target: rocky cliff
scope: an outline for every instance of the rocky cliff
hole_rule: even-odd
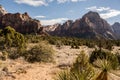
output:
[[[118,37],[120,40],[120,23],[119,22],[115,22],[112,26],[114,32]]]
[[[77,19],[76,21],[69,20],[62,24],[49,25],[49,26],[42,27],[42,26],[39,20],[33,19],[29,16],[27,12],[23,13],[24,14],[18,13],[13,14],[11,13],[7,13],[7,12],[1,5],[0,8],[0,28],[2,29],[6,27],[6,26],[10,26],[14,28],[17,31],[24,34],[36,33],[41,34],[45,34],[50,33],[48,34],[59,36],[77,37],[82,38],[99,39],[103,38],[106,39],[116,39],[116,35],[114,34],[119,34],[120,32],[119,33],[119,28],[118,26],[116,30],[116,26],[119,24],[116,25],[116,24],[112,26],[113,27],[113,31],[112,29],[110,25],[105,20],[101,18],[97,12],[93,12],[91,11],[84,15],[81,19]],[[47,33],[45,33],[46,31]],[[117,36],[118,38],[118,35]]]
[[[18,13],[13,14],[11,13],[7,13],[7,11],[5,11],[5,10],[1,5],[0,8],[0,28],[2,28],[2,29],[6,27],[7,26],[11,26],[12,27],[17,31],[24,34],[37,33],[41,34],[42,32],[43,34],[42,30],[43,32],[43,27],[42,29],[40,21],[33,19],[29,16],[27,12],[23,13],[24,14]]]
[[[0,7],[0,17],[6,14],[7,14],[7,12],[2,6],[1,4]]]
[[[88,38],[97,39],[101,38],[110,39],[116,39],[116,37],[112,30],[110,25],[105,20],[101,18],[97,12],[93,12],[91,11],[86,14],[80,19],[78,19],[74,22],[71,20],[66,21],[64,24],[58,27],[53,31],[51,32],[50,30],[50,34],[52,35],[65,36],[73,37]]]
[[[54,30],[62,25],[58,23],[57,24],[44,26],[44,29],[43,30],[47,32],[49,32],[56,31]]]

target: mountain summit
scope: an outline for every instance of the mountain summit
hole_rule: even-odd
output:
[[[106,21],[100,17],[98,13],[96,12],[91,11],[87,13],[80,19],[74,20],[76,21],[69,20],[62,24],[58,24],[46,26],[47,27],[42,26],[39,20],[33,19],[29,16],[27,12],[23,13],[24,14],[18,13],[13,13],[15,14],[10,13],[6,13],[8,12],[1,6],[0,7],[0,28],[2,29],[6,27],[6,26],[10,26],[14,28],[17,31],[21,33],[26,34],[36,33],[41,34],[45,33],[45,34],[49,33],[51,35],[59,36],[76,37],[80,38],[95,39],[102,39],[100,38],[109,39],[117,39],[116,35],[113,33],[117,33],[116,32],[112,30],[111,26],[106,22],[108,21]],[[113,28],[115,31],[114,27]]]
[[[15,14],[11,13],[7,13],[7,12],[1,5],[0,8],[0,28],[2,29],[8,26],[9,26],[13,27],[16,31],[24,34],[36,33],[40,34],[43,33],[43,27],[41,25],[40,21],[35,19],[33,19],[29,16],[27,12],[23,13],[24,14],[18,13],[13,13]]]
[[[51,35],[64,36],[74,37],[85,38],[98,39],[102,38],[109,39],[116,39],[115,35],[112,30],[111,26],[106,22],[108,21],[106,21],[100,17],[98,13],[97,12],[93,12],[91,11],[87,13],[82,17],[83,18],[77,20],[74,22],[71,20],[66,21],[63,25],[59,26],[53,31],[49,31],[49,32]]]
[[[3,8],[1,4],[0,6],[0,16],[7,14],[7,12],[4,8],[4,6]]]
[[[119,39],[120,39],[120,23],[119,22],[115,22],[112,26],[114,33],[116,34]]]

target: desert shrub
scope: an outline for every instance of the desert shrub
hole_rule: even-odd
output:
[[[115,71],[120,69],[119,62],[116,55],[111,53],[110,52],[108,56],[107,54],[107,57],[103,59],[98,58],[94,61],[93,66],[101,71],[97,76],[95,79],[96,80],[108,80],[108,77],[110,77],[109,74],[110,73],[114,74],[114,75],[119,76],[115,74],[115,73],[117,72]]]
[[[9,26],[7,27],[5,27],[1,32],[2,36],[1,34],[2,42],[4,43],[4,47],[7,49],[10,49],[11,47],[15,47],[19,49],[23,49],[25,46],[25,40],[24,36],[20,33],[16,32],[15,29]]]
[[[94,50],[90,56],[89,61],[91,63],[92,63],[98,59],[104,60],[104,59],[110,62],[113,68],[114,65],[114,68],[118,66],[119,64],[118,65],[119,61],[116,55],[117,54],[114,54],[110,52],[102,50],[95,50],[95,52]],[[113,63],[113,61],[114,61],[114,62]]]
[[[27,61],[32,62],[52,62],[53,60],[54,50],[52,48],[47,42],[43,41],[38,44],[40,45],[37,45],[32,48],[28,51],[23,54],[23,55]]]
[[[100,49],[101,50],[94,50],[90,56],[89,61],[91,63],[93,63],[97,58],[104,59],[105,59],[108,53]]]
[[[6,60],[8,57],[8,53],[5,51],[2,52],[4,60]]]
[[[75,49],[79,49],[79,45],[78,44],[74,44],[74,42],[71,46],[71,48]]]
[[[85,51],[81,51],[81,52],[78,56],[74,64],[73,65],[72,69],[71,67],[71,72],[72,72],[76,74],[76,78],[72,79],[75,80],[91,80],[94,75],[94,71],[91,65],[90,65],[88,60],[89,60],[88,56],[83,52]]]
[[[61,49],[63,45],[64,44],[60,41],[57,41],[56,43],[56,47],[59,49]]]
[[[75,45],[75,49],[79,49],[79,46],[77,45]]]
[[[4,42],[5,40],[3,36],[0,36],[0,50],[3,50],[4,48]]]
[[[13,50],[8,50],[7,52],[10,54],[7,56],[11,59],[16,59],[22,56],[22,51],[20,54],[19,50],[15,49]]]
[[[74,45],[72,43],[71,48],[75,49],[74,48]]]
[[[120,53],[117,52],[115,55],[116,55],[120,66]]]
[[[88,57],[85,55],[83,51],[82,50],[81,55],[80,53],[76,60],[74,64],[73,65],[70,70],[64,71],[58,74],[57,79],[55,80],[91,80],[94,75],[94,70],[91,65],[90,65],[88,61]]]
[[[8,52],[4,51],[2,51],[2,53],[0,57],[0,59],[5,60],[8,58]]]
[[[39,35],[26,35],[26,39],[27,38],[29,43],[39,43],[42,39],[43,38]]]
[[[56,79],[54,80],[72,80],[69,78],[73,77],[70,75],[70,71],[66,70],[67,71],[62,71],[58,74]]]
[[[87,41],[86,41],[85,45],[89,47],[89,48],[93,48],[95,45],[95,40],[94,42],[89,40]]]
[[[9,26],[5,27],[2,31],[1,29],[1,33],[0,38],[1,38],[0,43],[0,47],[2,51],[7,51],[5,52],[9,53],[7,56],[10,58],[14,59],[20,56],[23,51],[25,50],[26,46],[25,39],[24,35],[20,33],[15,31],[15,29]],[[4,55],[3,59],[4,58],[5,60],[6,56],[5,58],[6,55]],[[16,50],[11,49],[13,48]]]

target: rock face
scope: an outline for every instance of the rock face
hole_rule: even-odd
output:
[[[115,22],[112,26],[114,32],[118,37],[120,40],[120,23],[119,22]]]
[[[49,34],[53,35],[64,36],[69,36],[67,34],[68,30],[72,25],[73,21],[71,20],[66,21],[63,25],[59,25],[54,31]]]
[[[46,32],[50,32],[55,31],[56,28],[62,25],[60,24],[56,23],[58,24],[44,26],[44,29],[42,29]]]
[[[81,19],[77,19],[76,21],[69,20],[65,22],[65,23],[61,25],[61,24],[50,25],[48,26],[42,27],[40,21],[36,20],[37,19],[32,19],[26,12],[22,14],[20,13],[11,14],[13,13],[7,13],[7,12],[1,5],[0,7],[0,28],[2,29],[8,26],[11,26],[12,27],[17,31],[24,34],[36,33],[41,34],[45,34],[50,33],[48,34],[59,36],[77,37],[82,38],[87,38],[98,39],[102,38],[109,39],[116,39],[116,37],[114,33],[116,33],[118,38],[119,35],[120,37],[119,33],[120,35],[120,28],[118,23],[117,23],[112,26],[113,27],[113,31],[110,25],[105,20],[101,18],[100,17],[98,13],[94,12],[91,11],[84,15]],[[45,33],[46,31],[47,33]]]
[[[0,4],[0,17],[6,14],[7,14],[7,12]]]
[[[97,12],[93,12],[91,11],[89,12],[82,17],[82,18],[77,20],[74,22],[71,20],[66,21],[63,25],[59,26],[53,31],[51,32],[50,30],[50,34],[52,35],[65,36],[73,37],[88,38],[97,39],[101,38],[110,39],[116,39],[116,37],[111,28],[111,27],[104,19],[100,18],[99,14]]]
[[[2,29],[6,27],[7,26],[11,26],[12,27],[17,31],[24,34],[37,33],[41,34],[42,32],[43,34],[42,30],[43,32],[43,28],[41,26],[40,21],[33,19],[28,15],[29,14],[25,12],[24,14],[17,13],[13,14],[11,13],[7,13],[4,9],[4,7],[3,9],[1,5],[0,10],[0,28]]]

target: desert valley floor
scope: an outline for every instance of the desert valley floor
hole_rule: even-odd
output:
[[[64,46],[60,49],[56,48],[56,46],[52,46],[55,51],[55,62],[53,63],[29,63],[25,61],[21,58],[14,60],[7,59],[6,61],[1,61],[1,69],[2,67],[6,67],[8,68],[8,72],[5,72],[7,73],[1,71],[0,74],[0,78],[1,76],[0,80],[54,80],[57,74],[58,73],[62,70],[64,70],[64,68],[69,68],[70,65],[71,67],[71,65],[75,60],[78,54],[80,54],[80,50],[81,52],[82,50],[89,55],[94,49],[86,47],[87,46],[81,46],[80,49],[71,49],[71,47],[69,46]],[[120,78],[119,77],[115,77],[115,75],[111,74],[109,75],[113,75],[111,77],[117,78],[114,80],[120,80]],[[113,51],[113,52],[118,51],[120,47],[115,47]],[[38,44],[36,44],[29,44],[29,46],[34,46]],[[28,49],[30,48],[32,47],[28,47]],[[116,72],[119,73],[119,71]],[[110,79],[112,80],[112,78]]]

